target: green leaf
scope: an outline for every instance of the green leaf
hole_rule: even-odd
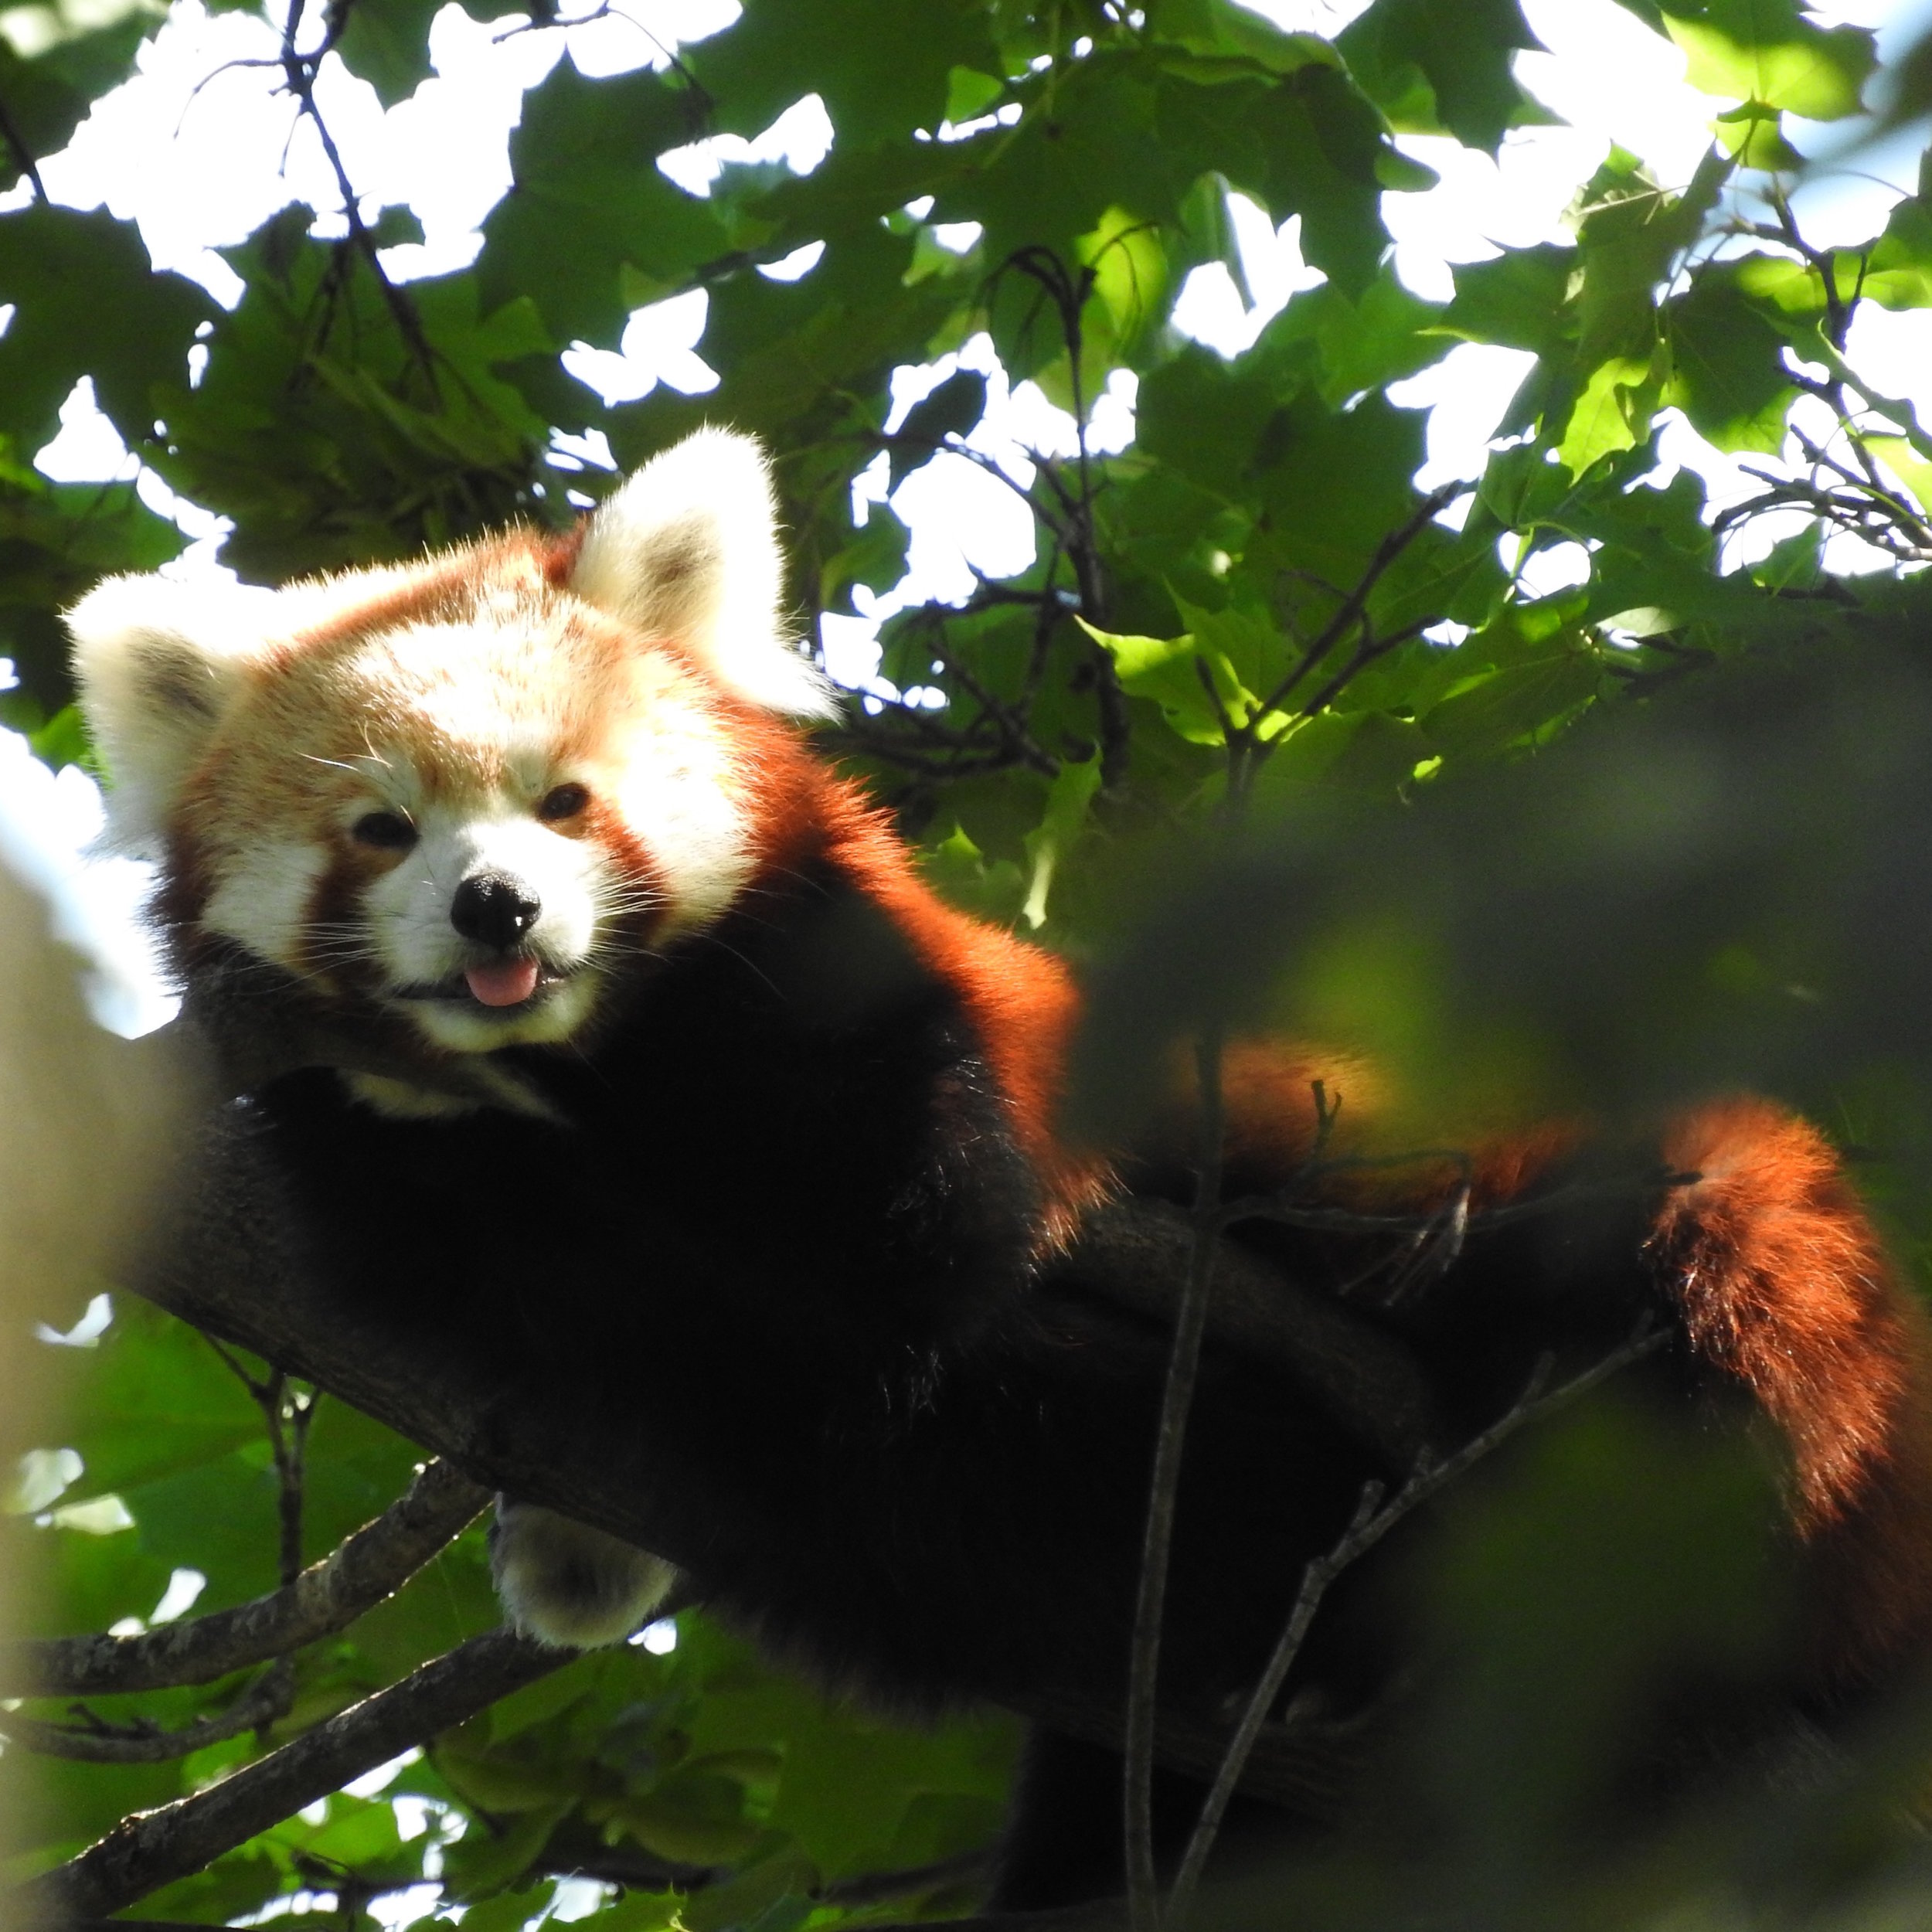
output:
[[[1298,628],[1312,634],[1334,605],[1333,589],[1358,582],[1386,536],[1402,526],[1417,506],[1412,479],[1423,460],[1424,415],[1393,406],[1380,393],[1372,393],[1349,409],[1331,410],[1304,394],[1268,423],[1264,466],[1256,490],[1264,515],[1244,556],[1260,596],[1295,614]],[[1408,579],[1400,569],[1385,580],[1389,596],[1403,592]]]
[[[1311,339],[1320,353],[1320,392],[1326,402],[1338,406],[1366,392],[1406,378],[1437,361],[1454,346],[1456,338],[1441,326],[1442,310],[1410,293],[1386,270],[1353,301],[1332,284],[1298,294],[1264,332],[1253,352],[1257,366],[1272,368],[1286,382],[1293,380],[1297,360],[1291,345]]]
[[[685,58],[713,103],[715,125],[720,131],[755,135],[807,93],[822,97],[841,147],[860,149],[919,127],[934,131],[947,113],[955,67],[989,76],[1003,72],[1002,62],[989,32],[986,9],[972,0],[928,0],[917,7],[880,8],[874,0],[816,0],[808,8],[791,0],[752,0],[733,28],[692,49]]]
[[[84,213],[36,202],[0,217],[0,303],[17,304],[18,311],[0,341],[0,430],[21,448],[36,451],[56,434],[60,406],[80,376],[92,376],[98,403],[130,446],[138,449],[153,438],[158,389],[183,379],[189,349],[200,325],[219,312],[206,291],[176,274],[154,273],[136,227],[100,209]]]
[[[1328,711],[1314,717],[1298,719],[1272,748],[1253,781],[1253,798],[1257,809],[1293,810],[1306,806],[1313,794],[1357,794],[1386,801],[1410,781],[1418,764],[1438,748],[1417,723],[1374,710],[1350,713]]]
[[[406,98],[432,71],[428,46],[428,29],[443,0],[383,0],[377,5],[358,5],[349,8],[334,49],[349,72],[370,84],[386,109]]]
[[[1693,426],[1717,447],[1727,451],[1748,449],[1776,453],[1784,440],[1786,410],[1798,392],[1782,361],[1784,337],[1722,265],[1713,265],[1696,279],[1689,290],[1665,311],[1672,369],[1665,400],[1682,406]]]
[[[1336,43],[1359,83],[1397,127],[1412,132],[1451,132],[1465,144],[1494,152],[1508,128],[1544,117],[1516,83],[1512,64],[1515,51],[1540,48],[1515,0],[1378,0],[1338,35]]]
[[[1427,742],[1441,752],[1466,757],[1492,756],[1526,740],[1535,740],[1556,729],[1597,693],[1604,675],[1595,653],[1574,638],[1566,638],[1542,654],[1480,674],[1430,709],[1420,723]]]
[[[1740,166],[1762,172],[1788,172],[1803,168],[1805,159],[1783,135],[1780,111],[1753,101],[1747,101],[1716,117],[1712,126],[1721,147]]]
[[[1579,253],[1573,248],[1541,243],[1527,248],[1508,250],[1492,261],[1454,267],[1455,298],[1440,318],[1440,327],[1464,339],[1547,353],[1575,317],[1565,313],[1579,270]]]
[[[1019,917],[1026,890],[1026,877],[1013,859],[1001,858],[989,862],[963,827],[956,825],[948,835],[927,845],[922,853],[923,870],[936,889],[954,904],[998,924],[1011,924]]]
[[[866,522],[855,539],[830,556],[819,570],[818,600],[821,609],[835,610],[849,607],[850,587],[861,583],[876,593],[889,589],[904,577],[910,531],[886,505],[874,504]]]
[[[154,570],[179,554],[186,541],[177,528],[145,507],[131,485],[55,485],[29,471],[16,482],[0,474],[0,655],[12,662],[21,689],[0,697],[19,712],[19,728],[41,731],[70,702],[73,695],[69,640],[57,615],[105,573]],[[70,740],[58,735],[49,743],[64,757]]]
[[[522,362],[546,340],[533,304],[521,298],[480,318],[478,280],[470,271],[412,284],[393,301],[349,244],[316,243],[300,208],[285,210],[227,257],[245,280],[243,298],[210,334],[209,366],[199,386],[178,388],[165,398],[168,443],[151,460],[174,488],[236,522],[223,559],[243,573],[274,582],[298,573],[404,555],[534,512],[549,522],[566,521],[560,478],[545,476],[539,457],[547,427],[495,367]]]
[[[961,369],[940,383],[910,410],[896,434],[900,440],[889,452],[889,486],[894,488],[908,472],[927,461],[950,436],[964,436],[978,424],[985,410],[987,379],[976,369]]]
[[[1096,757],[1083,761],[1066,760],[1049,787],[1046,810],[1038,829],[1027,836],[1026,846],[1031,870],[1022,916],[1027,926],[1036,930],[1046,924],[1049,900],[1056,873],[1076,846],[1100,781],[1100,760]]]
[[[132,1296],[118,1296],[113,1321],[95,1348],[69,1362],[73,1385],[63,1402],[64,1420],[84,1447],[87,1473],[69,1499],[128,1490],[206,1466],[263,1440],[263,1419],[240,1381],[204,1337],[184,1323]]]
[[[1655,292],[1677,253],[1694,240],[1718,183],[1702,174],[1681,199],[1661,189],[1634,157],[1616,149],[1585,189],[1588,210],[1579,228],[1582,282],[1579,299],[1579,359],[1586,372],[1609,357],[1648,358],[1655,344]]]
[[[1893,311],[1932,306],[1932,205],[1922,192],[1901,200],[1893,208],[1885,227],[1862,265],[1854,257],[1844,259],[1836,277],[1841,292],[1855,287],[1862,295]],[[1813,275],[1815,309],[1823,309],[1822,291]]]
[[[1871,434],[1862,435],[1859,440],[1908,490],[1922,513],[1932,512],[1932,464],[1906,437]]]
[[[1162,41],[1182,48],[1196,55],[1252,63],[1273,73],[1290,73],[1312,63],[1335,65],[1335,55],[1328,44],[1312,33],[1289,33],[1231,0],[1156,0],[1146,11],[1147,31]]]
[[[656,155],[702,132],[693,95],[648,70],[604,80],[587,80],[566,56],[541,86],[526,96],[522,122],[510,139],[513,185],[484,223],[485,246],[476,267],[485,311],[525,295],[535,302],[556,348],[577,339],[614,348],[632,306],[622,293],[626,269],[666,291],[688,284],[699,266],[726,256],[733,245],[711,204],[686,195],[655,168]]]
[[[120,18],[93,31],[67,32],[30,56],[25,56],[5,36],[0,36],[0,101],[3,101],[12,135],[0,145],[0,190],[13,187],[22,174],[21,148],[36,160],[44,159],[63,148],[97,99],[131,77],[136,52],[160,23],[161,12],[143,5],[126,7]],[[42,15],[60,19],[50,7]]]
[[[1083,311],[1081,364],[1083,400],[1090,400],[1104,386],[1112,366],[1141,366],[1143,347],[1158,344],[1158,328],[1166,313],[1170,296],[1168,264],[1159,230],[1151,223],[1138,220],[1124,209],[1109,207],[1094,230],[1076,240],[1076,259],[1092,279],[1092,294]]]
[[[1278,403],[1275,383],[1258,359],[1228,363],[1204,347],[1189,343],[1141,383],[1137,410],[1139,445],[1150,455],[1210,490],[1232,497],[1242,495]]]
[[[1225,658],[1199,651],[1189,635],[1168,640],[1102,632],[1082,620],[1081,626],[1109,655],[1122,688],[1131,696],[1149,699],[1160,706],[1172,730],[1189,743],[1219,746],[1226,736],[1215,700],[1216,696],[1223,706],[1240,706],[1243,694]],[[1213,696],[1202,680],[1203,669],[1213,679]]]
[[[1855,27],[1821,28],[1803,13],[1797,0],[1702,0],[1694,9],[1679,0],[1665,0],[1665,29],[1689,58],[1686,77],[1692,86],[1713,95],[1748,101],[1821,121],[1842,118],[1860,111],[1862,86],[1876,66],[1876,40],[1870,29]]]

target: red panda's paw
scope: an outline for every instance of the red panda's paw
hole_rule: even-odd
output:
[[[673,1566],[624,1541],[542,1507],[499,1496],[490,1534],[491,1568],[506,1620],[519,1633],[556,1648],[586,1649],[617,1644],[632,1634],[667,1597],[678,1575]]]

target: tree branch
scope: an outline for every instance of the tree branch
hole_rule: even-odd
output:
[[[547,1648],[505,1631],[474,1638],[206,1790],[151,1811],[133,1814],[76,1859],[24,1886],[14,1901],[20,1921],[92,1920],[114,1913],[169,1883],[196,1872],[284,1818],[406,1750],[469,1719],[504,1696],[573,1661],[576,1652]]]
[[[439,395],[435,357],[413,298],[392,280],[381,262],[379,247],[361,213],[359,198],[335,141],[318,107],[315,91],[322,63],[335,49],[350,11],[346,4],[332,9],[330,22],[320,43],[304,53],[297,44],[306,0],[292,0],[284,23],[279,60],[285,88],[298,103],[298,117],[306,117],[312,124],[336,182],[350,244],[365,262],[410,357],[420,370],[433,400]]]
[[[9,1742],[38,1754],[83,1762],[125,1764],[165,1762],[182,1758],[210,1744],[253,1731],[262,1731],[287,1713],[294,1701],[294,1679],[286,1660],[279,1660],[229,1709],[172,1732],[143,1719],[124,1725],[109,1723],[83,1706],[76,1706],[76,1723],[63,1724],[9,1713],[0,1716],[0,1732]]]
[[[431,1461],[396,1502],[284,1587],[240,1606],[125,1638],[99,1634],[0,1645],[0,1694],[29,1696],[92,1696],[151,1690],[208,1682],[301,1648],[346,1627],[399,1588],[476,1517],[490,1495],[447,1461]]]
[[[1338,1423],[1376,1447],[1392,1471],[1411,1467],[1429,1437],[1432,1410],[1427,1381],[1410,1352],[1385,1332],[1336,1301],[1306,1290],[1236,1243],[1216,1243],[1213,1292],[1206,1325],[1209,1339],[1284,1372]],[[1192,1221],[1182,1210],[1156,1201],[1114,1202],[1087,1216],[1078,1243],[1046,1284],[1097,1297],[1172,1325],[1196,1236]]]

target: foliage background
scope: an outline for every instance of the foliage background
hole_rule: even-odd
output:
[[[1053,443],[1008,472],[1040,536],[1032,566],[886,623],[879,675],[826,739],[894,808],[946,892],[1087,958],[1097,988],[1083,1100],[1104,1131],[1130,1114],[1155,1048],[1228,1011],[1372,1043],[1403,1076],[1419,1137],[1555,1102],[1634,1107],[1692,1084],[1761,1080],[1814,1110],[1860,1151],[1906,1246],[1923,1246],[1931,1052],[1919,984],[1931,690],[1921,662],[1932,437],[1845,359],[1857,309],[1932,308],[1932,193],[1905,196],[1860,247],[1814,247],[1793,212],[1787,129],[1918,109],[1922,61],[1877,76],[1869,33],[1819,24],[1791,0],[1625,0],[1725,108],[1693,177],[1659,182],[1620,151],[1577,189],[1571,240],[1504,250],[1427,301],[1393,272],[1383,199],[1428,183],[1396,134],[1439,134],[1485,152],[1543,116],[1512,64],[1534,39],[1512,0],[1376,0],[1332,38],[1284,31],[1226,1],[753,0],[735,24],[629,72],[591,78],[566,58],[529,95],[474,265],[403,280],[413,216],[357,199],[286,208],[226,256],[236,300],[153,267],[131,223],[47,199],[36,178],[165,17],[4,0],[0,28],[0,648],[19,674],[0,710],[50,764],[82,758],[56,613],[104,571],[155,568],[184,543],[130,484],[59,483],[35,466],[81,377],[130,451],[182,498],[230,521],[221,560],[256,580],[410,553],[519,516],[562,526],[626,468],[702,420],[728,420],[767,439],[793,538],[792,597],[808,634],[900,581],[908,532],[879,489],[964,452],[988,402],[985,351],[1063,411]],[[998,1714],[910,1731],[820,1699],[688,1613],[672,1648],[587,1658],[145,1903],[151,1915],[219,1922],[291,1895],[391,1920],[461,1906],[484,1932],[592,1906],[629,1926],[793,1927],[965,1906],[998,1815],[1017,1731]],[[1690,1621],[1721,1648],[1763,1641],[1729,1468],[1645,1445],[1612,1409],[1580,1420],[1471,1513],[1432,1585],[1478,1658],[1425,1749],[1444,1848],[1415,1888],[1345,1856],[1298,1881],[1322,1922],[1377,1923],[1442,1889],[1505,1917],[1579,1909],[1570,1848],[1594,1806],[1621,1687]],[[200,1336],[126,1298],[53,1352],[61,1440],[25,1460],[0,1563],[39,1571],[43,1628],[126,1628],[202,1578],[197,1611],[247,1600],[286,1573],[281,1510],[299,1488],[301,1553],[321,1555],[406,1484],[416,1452],[338,1403],[257,1396]],[[1910,1740],[1772,1814],[1730,1815],[1592,1877],[1592,1913],[1700,1925],[1802,1879],[1832,1914],[1913,1910],[1917,1855],[1883,1826]],[[494,1623],[478,1530],[471,1530],[388,1604],[296,1658],[294,1706],[277,1726],[155,1765],[48,1763],[39,1869]],[[290,114],[327,133],[321,77],[338,62],[393,104],[429,74],[423,0],[343,0],[274,18]],[[1466,342],[1534,356],[1480,478],[1423,493],[1424,418],[1387,393]],[[1232,358],[1178,333],[1172,304],[1197,267],[1245,274],[1228,196],[1300,223],[1309,286]],[[715,391],[608,403],[566,366],[574,345],[615,349],[634,310],[702,288]],[[823,164],[729,163],[695,194],[655,164],[703,135],[755,135],[815,94],[834,132]],[[1675,421],[1757,467],[1754,494],[1716,512],[1658,439]],[[102,1721],[179,1727],[246,1692],[241,1682],[101,1703]],[[464,4],[508,32],[552,30],[556,8]],[[971,352],[906,408],[893,372]],[[1133,376],[1133,437],[1093,425]],[[1553,586],[1536,560],[1561,548],[1578,580]]]

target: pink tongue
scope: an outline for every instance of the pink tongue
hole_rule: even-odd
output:
[[[529,998],[536,989],[539,971],[536,961],[526,958],[467,968],[464,976],[471,992],[479,1002],[490,1008],[512,1006]]]

